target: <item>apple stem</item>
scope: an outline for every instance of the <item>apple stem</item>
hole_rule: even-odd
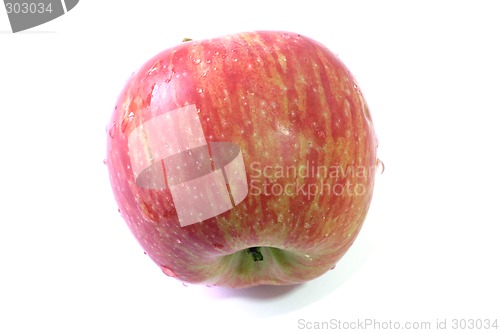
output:
[[[264,260],[263,259],[263,256],[260,250],[260,247],[250,247],[252,248],[248,248],[247,251],[250,255],[251,253],[252,258],[255,262]]]

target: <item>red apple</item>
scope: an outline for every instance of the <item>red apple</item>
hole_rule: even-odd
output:
[[[132,75],[119,97],[108,128],[107,162],[112,186],[122,216],[146,253],[168,275],[187,283],[240,287],[259,285],[298,284],[315,278],[332,269],[352,244],[359,232],[370,205],[374,184],[377,142],[369,110],[353,76],[341,61],[322,44],[296,33],[263,31],[243,33],[207,40],[186,42],[157,54]]]

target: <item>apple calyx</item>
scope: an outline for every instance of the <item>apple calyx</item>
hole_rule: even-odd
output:
[[[251,254],[253,261],[258,262],[258,261],[262,261],[264,259],[259,247],[250,247],[252,248],[248,248],[247,251],[250,255]]]

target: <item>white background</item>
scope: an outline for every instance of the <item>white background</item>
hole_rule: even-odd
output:
[[[184,332],[188,330],[218,332],[301,332],[299,321],[362,320],[369,318],[383,322],[428,321],[435,327],[436,320],[446,320],[450,330],[453,319],[498,319],[500,326],[499,248],[500,162],[499,154],[500,30],[499,10],[494,1],[362,1],[198,1],[81,1],[71,12],[47,24],[13,35],[3,6],[0,12],[0,332]],[[336,269],[313,281],[296,287],[259,287],[241,291],[185,285],[165,275],[145,256],[119,215],[110,188],[105,164],[106,125],[117,97],[130,74],[156,53],[177,44],[185,37],[200,39],[241,31],[270,29],[287,30],[314,37],[335,52],[354,73],[371,109],[380,143],[379,154],[387,169],[378,177],[374,199],[360,236]]]

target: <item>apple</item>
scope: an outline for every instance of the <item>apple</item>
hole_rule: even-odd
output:
[[[120,95],[108,126],[107,159],[111,184],[121,215],[147,255],[168,275],[190,284],[202,284],[241,288],[259,285],[299,284],[318,277],[332,269],[353,243],[359,232],[369,209],[374,187],[377,141],[369,109],[354,77],[338,57],[317,41],[296,33],[276,31],[256,31],[197,41],[188,41],[157,54],[131,76]]]

